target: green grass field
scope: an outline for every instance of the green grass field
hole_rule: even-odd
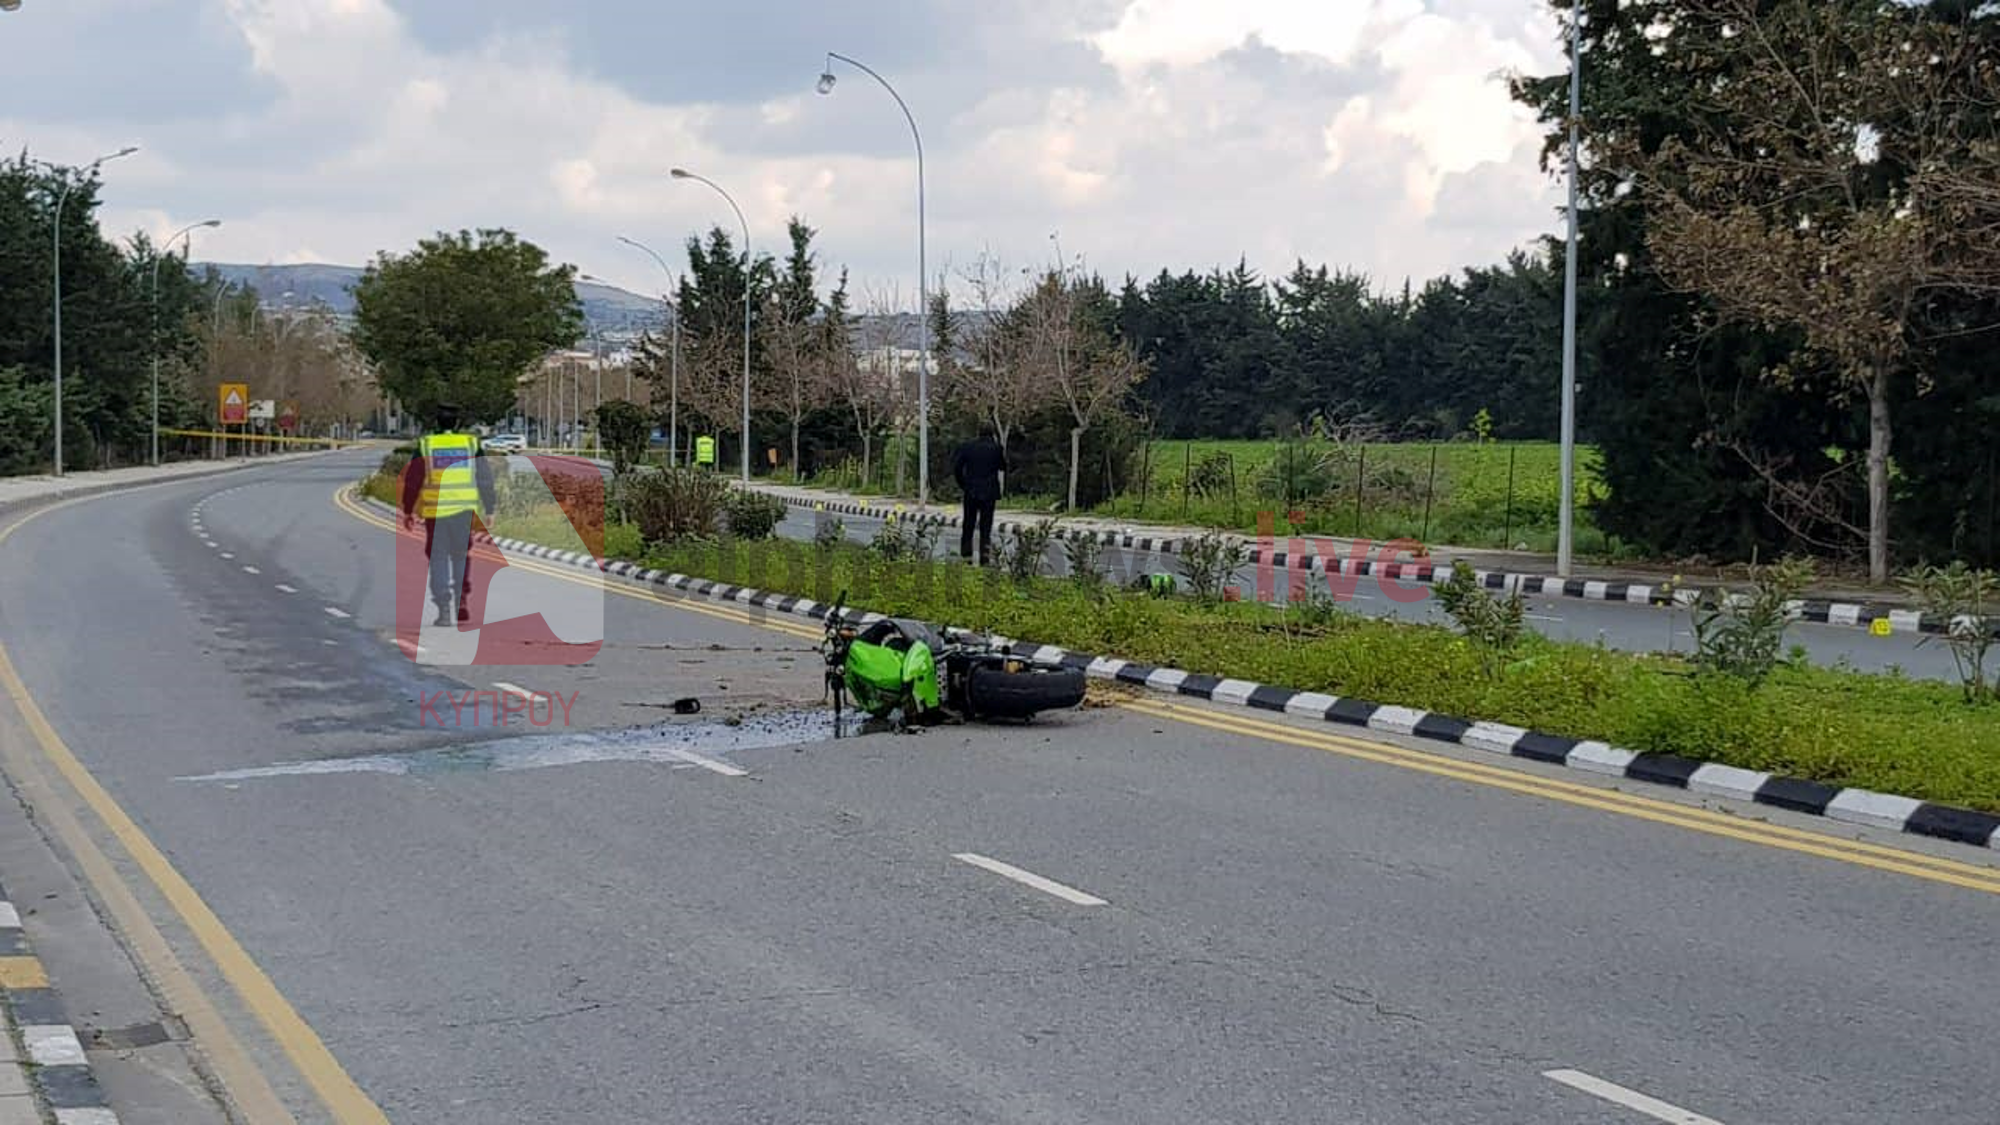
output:
[[[1374,444],[1347,455],[1323,443],[1199,440],[1156,442],[1135,470],[1139,477],[1124,493],[1096,509],[1101,514],[1257,532],[1260,512],[1272,512],[1276,533],[1362,535],[1383,540],[1404,537],[1453,546],[1550,548],[1555,539],[1560,497],[1559,447],[1554,442]],[[1610,547],[1587,519],[1590,502],[1604,492],[1595,448],[1578,448],[1579,548],[1600,553]]]

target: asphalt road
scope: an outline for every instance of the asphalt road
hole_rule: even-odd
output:
[[[1686,610],[1572,598],[1535,596],[1525,598],[1529,627],[1548,637],[1641,652],[1691,652],[1694,647],[1691,616]],[[1788,631],[1787,644],[1801,646],[1814,664],[1873,672],[1897,670],[1912,678],[1956,681],[1956,672],[1949,649],[1936,640],[1924,644],[1918,635],[1899,633],[1880,638],[1856,627],[1795,622]],[[1388,586],[1402,593],[1422,592],[1414,601],[1393,597],[1378,580],[1364,578],[1336,590],[1325,576],[1301,575],[1275,568],[1261,577],[1254,565],[1237,571],[1232,581],[1246,599],[1285,603],[1295,581],[1315,583],[1320,591],[1338,596],[1349,611],[1366,616],[1445,624],[1450,622],[1426,589],[1413,584]],[[1181,574],[1178,556],[1106,547],[1104,551],[1105,570],[1118,579],[1155,571]],[[789,538],[811,539],[821,516],[794,505],[779,530]],[[873,539],[882,520],[841,514],[843,529],[848,538],[863,542]],[[957,555],[958,528],[949,527],[942,530],[935,549],[939,555]],[[1050,548],[1046,565],[1049,573],[1069,573],[1062,544]]]
[[[809,640],[697,604],[607,594],[604,649],[585,666],[419,667],[395,644],[393,535],[333,505],[369,458],[348,454],[88,501],[48,512],[0,544],[0,639],[54,733],[140,834],[214,916],[157,892],[159,863],[117,869],[296,1119],[331,1120],[312,1044],[270,1010],[285,1004],[334,1068],[390,1120],[416,1122],[1647,1122],[1641,1096],[1729,1125],[1991,1119],[2000,886],[1987,853],[1941,845],[1888,865],[1806,818],[1705,817],[1691,805],[1629,798],[1549,770],[1435,773],[1459,759],[1277,723],[1257,730],[1219,709],[1108,705],[1023,726],[828,740],[808,714],[819,693]],[[438,726],[420,701],[497,683],[571,698],[568,726]],[[10,771],[59,756],[9,713],[0,726]],[[216,927],[270,980],[271,994],[241,987],[245,965],[217,952]],[[132,1120],[148,1120],[142,1084],[106,1080]],[[12,832],[0,834],[0,873],[33,861]],[[668,719],[662,705],[689,694],[706,702],[702,717]],[[79,955],[57,973],[121,972]],[[96,806],[83,831],[108,839]]]

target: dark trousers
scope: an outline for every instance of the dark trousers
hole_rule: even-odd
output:
[[[471,595],[470,550],[473,525],[473,513],[468,511],[425,520],[425,551],[429,564],[429,583],[432,600],[442,609],[451,607],[453,589],[461,590],[459,604],[468,604]]]
[[[996,500],[989,498],[982,499],[968,496],[964,499],[961,527],[960,553],[962,558],[973,559],[973,542],[976,527],[979,544],[979,561],[984,562],[991,560],[991,542]]]

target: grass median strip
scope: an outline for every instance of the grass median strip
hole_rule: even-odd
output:
[[[829,602],[845,590],[850,604],[887,614],[937,621],[1141,663],[1398,705],[1628,748],[1989,811],[2000,811],[2000,708],[1968,706],[1956,686],[1797,665],[1783,665],[1757,689],[1716,676],[1695,676],[1684,660],[1530,637],[1516,655],[1496,669],[1471,642],[1449,630],[1333,612],[1307,620],[1272,607],[1248,603],[1207,605],[1051,579],[1013,580],[951,562],[886,559],[862,548],[787,541],[691,541],[643,546],[635,530],[616,524],[606,530],[607,555],[657,569]],[[551,517],[541,514],[502,522],[497,534],[535,541]]]

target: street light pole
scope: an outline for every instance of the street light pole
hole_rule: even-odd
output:
[[[919,249],[919,429],[920,435],[919,506],[928,504],[929,436],[929,374],[930,370],[927,277],[924,155],[921,135],[913,115],[899,93],[882,75],[855,59],[835,52],[828,52],[828,60],[816,88],[822,96],[832,92],[837,79],[831,70],[831,61],[837,59],[868,74],[887,90],[905,116],[915,141],[917,162]]]
[[[1573,565],[1575,475],[1575,414],[1578,280],[1578,162],[1580,102],[1580,52],[1582,0],[1575,0],[1572,9],[1570,36],[1571,58],[1567,167],[1568,185],[1567,236],[1563,325],[1560,442],[1560,496],[1557,570],[1559,578],[1570,578]]]
[[[741,481],[747,486],[750,480],[750,432],[752,293],[753,289],[751,273],[752,261],[749,229],[743,213],[731,196],[712,180],[676,167],[670,172],[674,178],[694,180],[708,186],[722,196],[736,214],[742,227],[744,240],[743,265],[744,293],[744,325],[741,436]]]
[[[169,238],[154,259],[151,276],[152,352],[152,413],[150,459],[154,466],[159,466],[159,341],[158,304],[159,269],[162,259],[169,254],[174,243],[185,237],[189,239],[189,250],[191,254],[191,230],[199,228],[212,228],[220,226],[220,220],[211,219],[186,226]]]
[[[678,439],[678,380],[680,357],[681,319],[677,296],[669,296],[663,293],[663,302],[670,311],[672,323],[670,378],[669,465],[678,465],[677,443]],[[645,244],[621,235],[619,241],[638,249],[652,257],[666,275],[669,283],[668,292],[678,294],[679,280],[661,256]]]
[[[62,211],[75,182],[65,174],[54,212],[53,233],[53,318],[54,338],[53,407],[54,431],[53,472],[56,477],[63,476],[63,386],[61,256]],[[98,158],[86,166],[86,176],[94,175],[102,164],[138,152],[137,146],[128,146],[118,151]]]

